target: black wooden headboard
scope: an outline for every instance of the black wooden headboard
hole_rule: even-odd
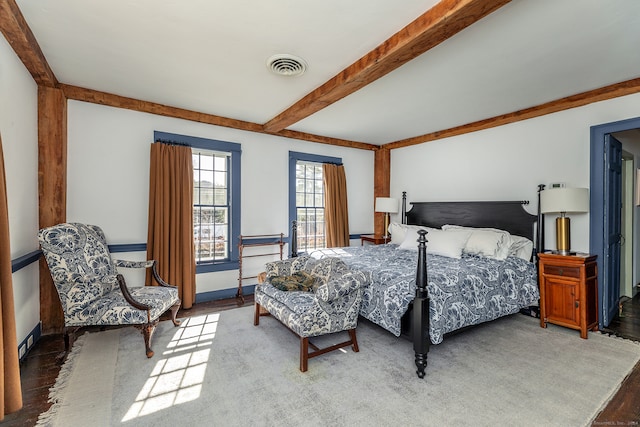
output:
[[[514,235],[526,237],[536,243],[535,227],[538,217],[527,212],[523,207],[529,203],[525,201],[473,201],[469,202],[410,202],[411,208],[405,214],[407,224],[421,225],[435,228],[439,228],[446,224],[451,224],[472,227],[484,227],[504,230]]]

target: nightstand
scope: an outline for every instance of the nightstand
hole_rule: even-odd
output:
[[[390,237],[386,239],[383,236],[379,235],[362,235],[360,236],[361,242],[361,246],[364,245],[364,242],[368,242],[372,244],[378,245],[379,244],[385,244],[389,242],[390,242]]]
[[[597,330],[598,306],[597,272],[596,255],[580,254],[564,255],[548,252],[539,253],[540,313],[540,319],[541,327],[546,328],[547,322],[579,330],[581,338],[587,339],[588,335],[587,330]]]

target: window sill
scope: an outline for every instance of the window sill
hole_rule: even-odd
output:
[[[196,274],[222,271],[235,270],[239,268],[239,261],[220,261],[218,262],[214,262],[200,263],[196,265]]]

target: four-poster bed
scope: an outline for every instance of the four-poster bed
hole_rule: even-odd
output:
[[[395,224],[396,236],[406,233],[403,244],[393,243],[387,245],[335,248],[319,251],[311,254],[319,257],[334,256],[342,258],[350,267],[370,272],[372,279],[365,292],[360,314],[398,336],[402,334],[413,340],[417,376],[424,378],[430,344],[440,343],[445,335],[456,330],[518,312],[523,308],[537,303],[539,297],[535,264],[531,262],[531,247],[528,256],[514,256],[515,252],[498,256],[480,256],[476,254],[450,253],[451,243],[444,240],[444,252],[438,252],[438,246],[443,244],[442,235],[452,239],[466,236],[465,243],[474,232],[516,238],[530,243],[540,241],[535,236],[534,225],[539,217],[525,211],[523,207],[528,202],[485,202],[412,202],[410,211],[406,211],[406,194],[403,192],[402,225]],[[296,237],[295,228],[292,232],[292,257],[297,253],[295,246]]]

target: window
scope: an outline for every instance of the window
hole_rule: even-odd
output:
[[[169,141],[189,145],[192,149],[194,181],[193,210],[194,240],[197,266],[196,273],[234,269],[238,267],[238,237],[241,233],[240,228],[240,164],[241,148],[240,144],[161,132],[154,132],[155,140]]]
[[[195,251],[197,263],[214,261],[229,260],[229,215],[230,209],[228,183],[229,157],[228,153],[220,153],[197,149],[193,149],[194,199],[193,218]]]
[[[304,252],[308,252],[315,249],[325,248],[324,203],[322,164],[302,161],[296,161],[296,212],[298,243],[298,249]]]
[[[340,158],[329,157],[295,152],[290,152],[289,176],[290,182],[290,202],[289,211],[290,221],[297,221],[297,247],[299,252],[308,252],[326,247],[325,234],[324,204],[323,163],[342,163]]]

